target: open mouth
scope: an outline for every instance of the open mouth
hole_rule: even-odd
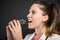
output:
[[[33,21],[28,21],[28,23],[31,23]]]

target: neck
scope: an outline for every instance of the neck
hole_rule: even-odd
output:
[[[34,36],[43,35],[41,34],[45,33],[45,28],[46,30],[45,26],[40,26],[42,27],[35,28],[35,33],[36,35]]]

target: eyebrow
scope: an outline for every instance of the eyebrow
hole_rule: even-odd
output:
[[[31,11],[35,11],[36,10],[31,10]],[[30,10],[28,11],[30,12]]]

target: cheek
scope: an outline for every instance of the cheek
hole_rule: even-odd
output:
[[[33,22],[40,23],[38,22],[42,22],[43,18],[43,16],[39,14],[39,15],[34,16],[33,18]]]
[[[40,25],[42,22],[42,17],[40,16],[35,16],[34,18],[33,16],[32,27],[36,27],[40,26]]]
[[[41,26],[39,25],[43,22],[39,19],[36,19],[33,23],[35,27]]]

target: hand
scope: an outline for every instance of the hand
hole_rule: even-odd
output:
[[[6,26],[6,30],[7,36],[7,40],[13,40],[12,35],[8,27],[10,25]]]
[[[11,37],[13,38],[11,39],[18,40],[22,40],[22,31],[20,23],[18,20],[14,20],[10,21],[7,27],[8,27],[10,31],[10,35],[13,35]],[[9,35],[9,32],[7,31],[8,34],[6,35]]]

